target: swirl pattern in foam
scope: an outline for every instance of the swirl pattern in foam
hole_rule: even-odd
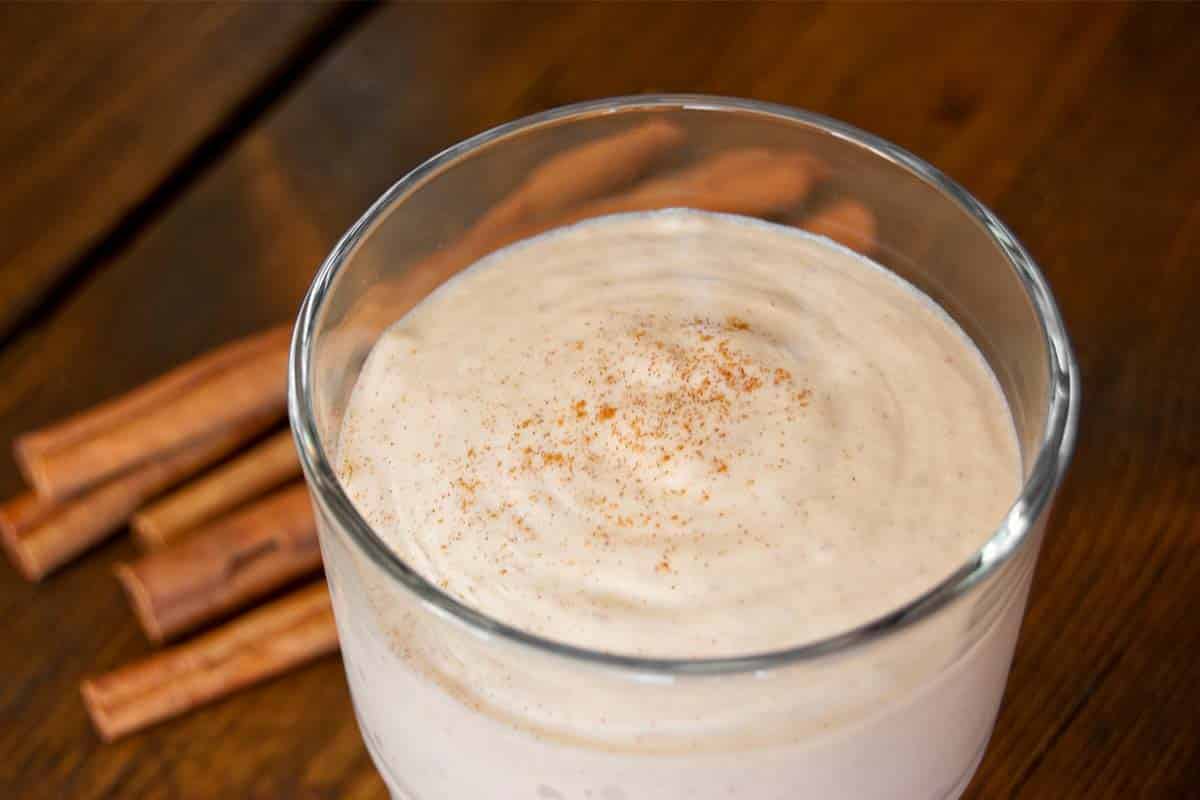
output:
[[[501,250],[457,277],[392,326],[376,344],[354,389],[339,445],[339,472],[354,502],[402,559],[461,601],[512,625],[564,642],[619,653],[669,657],[736,655],[775,649],[846,630],[911,599],[959,566],[991,533],[1019,488],[1019,459],[1011,419],[996,380],[967,338],[937,306],[899,278],[848,251],[794,230],[730,216],[671,211],[593,220]]]

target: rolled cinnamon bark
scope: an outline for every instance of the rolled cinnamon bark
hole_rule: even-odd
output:
[[[558,227],[609,214],[648,211],[677,207],[750,215],[762,215],[780,212],[799,204],[825,175],[825,167],[809,154],[749,148],[724,152],[704,158],[690,166],[639,183],[627,191],[582,204],[550,216],[506,229],[487,241],[474,237],[429,258],[406,273],[389,296],[396,314],[400,314],[458,271],[491,252],[512,243]]]
[[[547,229],[603,215],[681,207],[754,216],[780,212],[801,202],[824,176],[825,170],[821,163],[807,153],[775,151],[754,148],[728,151],[705,158],[688,167],[638,184],[627,192],[585,204],[569,212],[549,226],[526,232],[521,238]]]
[[[800,219],[794,223],[806,231],[832,240],[864,255],[870,256],[877,248],[877,228],[875,216],[872,211],[860,202],[851,198],[842,198],[818,209],[809,216]]]
[[[216,436],[185,447],[141,466],[82,494],[61,502],[50,501],[32,494],[23,495],[5,505],[0,515],[0,535],[15,566],[28,580],[38,580],[118,531],[138,507],[167,489],[233,452],[246,440],[260,433],[273,423],[272,416],[260,415],[243,421]]]
[[[53,514],[60,505],[40,497],[33,492],[26,492],[0,505],[0,534],[6,538],[22,536]]]
[[[329,596],[323,581],[317,582],[236,619],[200,637],[98,677],[84,680],[80,689],[87,711],[102,739],[110,741],[208,703],[337,650],[338,645]]]
[[[0,541],[10,561],[27,580],[36,580],[35,571],[31,570],[21,542],[30,532],[47,519],[58,509],[59,505],[39,497],[34,492],[26,492],[0,505]]]
[[[676,124],[660,119],[640,124],[625,131],[571,148],[542,162],[510,194],[481,217],[463,239],[474,242],[490,240],[516,224],[524,223],[621,188],[639,177],[670,150],[681,145],[685,139],[685,131]]]
[[[135,514],[129,524],[141,544],[149,549],[157,549],[200,525],[211,521],[245,503],[300,476],[300,465],[290,431],[286,430],[274,435],[218,469],[183,487]]]
[[[142,628],[152,641],[159,642],[170,639],[245,606],[296,579],[319,570],[321,562],[310,498],[302,483],[281,490],[252,505],[133,562],[116,566],[116,573],[126,591]]]
[[[286,363],[290,332],[282,327],[227,346],[195,360],[119,398],[57,424],[19,437],[14,445],[17,460],[28,480],[42,497],[62,499],[178,449],[235,428],[241,421],[269,413],[282,419],[286,403]]]

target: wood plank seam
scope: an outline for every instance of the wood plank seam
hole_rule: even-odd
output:
[[[154,186],[122,217],[66,266],[48,288],[0,333],[0,350],[44,322],[85,284],[90,275],[117,256],[143,231],[162,216],[235,146],[237,142],[309,75],[343,38],[364,21],[378,6],[374,3],[347,3],[337,5],[244,97]]]

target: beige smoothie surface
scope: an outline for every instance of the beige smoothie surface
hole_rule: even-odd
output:
[[[949,317],[911,285],[852,252],[789,228],[734,217],[679,210],[598,219],[540,236],[493,254],[445,285],[389,328],[374,347],[354,389],[338,448],[338,472],[356,506],[404,562],[462,602],[509,625],[571,644],[625,654],[665,657],[731,656],[784,648],[860,625],[919,595],[961,565],[993,532],[1019,491],[1020,463],[1011,417],[999,387],[979,353]]]

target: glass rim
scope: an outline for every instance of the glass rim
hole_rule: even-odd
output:
[[[1070,460],[1075,443],[1079,406],[1079,372],[1061,316],[1047,283],[1031,256],[1002,222],[964,188],[930,164],[886,140],[826,116],[778,104],[730,97],[690,94],[652,94],[607,98],[563,106],[508,122],[475,135],[432,156],[398,180],[351,226],[322,263],[300,307],[289,353],[288,410],[301,464],[316,501],[380,569],[423,602],[428,609],[456,620],[478,635],[498,638],[551,655],[660,678],[681,675],[715,675],[762,671],[862,647],[927,617],[960,596],[1009,561],[1047,508]],[[330,288],[359,243],[388,211],[444,168],[490,144],[528,130],[590,116],[665,109],[746,113],[799,123],[853,143],[902,168],[951,199],[986,229],[1017,275],[1034,308],[1049,356],[1048,396],[1045,427],[1032,466],[1015,501],[992,535],[966,562],[922,594],[883,615],[838,633],[785,648],[742,655],[692,659],[639,657],[581,647],[521,630],[459,601],[414,571],[387,546],[350,501],[335,473],[316,426],[312,363],[314,338]]]

